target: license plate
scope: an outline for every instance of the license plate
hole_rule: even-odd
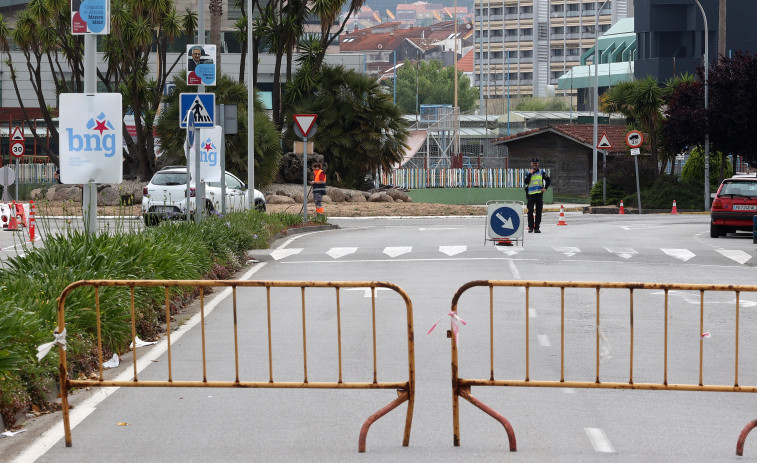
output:
[[[757,211],[757,205],[744,205],[736,204],[734,205],[733,206],[733,210],[748,211]]]
[[[154,210],[156,211],[154,212],[165,213],[171,213],[175,211],[175,208],[174,208],[170,206],[155,206]]]

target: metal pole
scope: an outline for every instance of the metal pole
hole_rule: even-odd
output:
[[[705,210],[709,210],[710,206],[710,184],[709,141],[709,128],[707,111],[708,109],[708,80],[709,58],[708,47],[709,43],[708,36],[708,24],[705,12],[699,0],[695,0],[702,14],[704,23],[704,74],[705,78],[704,83],[704,97],[705,119],[706,128],[705,135],[704,158],[704,206]]]
[[[598,83],[598,64],[600,55],[599,46],[599,38],[598,21],[601,10],[605,7],[609,0],[605,0],[595,14],[595,41],[594,64],[594,87],[593,110],[593,156],[592,185],[597,184],[597,170],[598,152],[597,148],[598,138],[598,100],[599,96]]]
[[[308,173],[307,160],[307,137],[303,137],[303,223],[307,223],[307,203],[308,197],[307,184],[308,178],[307,171]]]
[[[225,158],[225,137],[226,133],[225,122],[225,105],[219,105],[218,113],[221,121],[223,122],[222,127],[220,153],[221,177],[221,214],[226,215],[226,185],[225,174],[226,172],[225,167],[226,163]]]
[[[199,146],[201,144],[199,128],[195,128],[195,147],[194,151],[195,157],[195,223],[200,223],[203,218],[205,210],[205,191],[204,184],[201,179],[201,163]],[[198,44],[205,45],[205,15],[204,0],[198,0]],[[205,93],[205,85],[198,85],[198,93]]]
[[[97,84],[95,80],[97,73],[97,36],[90,34],[84,35],[84,93],[89,94],[97,93]],[[88,183],[82,186],[82,213],[84,216],[84,229],[87,235],[94,235],[97,230],[97,183]],[[134,116],[139,118],[139,115]]]
[[[638,206],[639,214],[643,213],[642,212],[641,201],[640,182],[639,180],[638,161],[638,155],[634,155],[635,162],[636,178],[637,194]]]
[[[393,53],[394,62],[393,73],[393,103],[396,105],[397,100],[396,99],[397,81],[396,83],[397,75],[397,65],[396,50],[394,50]]]
[[[253,51],[252,28],[252,10],[253,4],[252,0],[248,0],[247,23],[248,58],[250,61],[248,68],[248,81],[247,85],[248,89],[248,122],[247,126],[248,142],[248,157],[247,161],[248,173],[248,188],[254,190],[255,185],[254,156],[255,151],[254,134],[254,81],[252,61]],[[248,210],[252,208],[254,194],[248,194],[247,205]]]

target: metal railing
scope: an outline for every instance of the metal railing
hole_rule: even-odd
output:
[[[459,301],[466,292],[474,288],[488,288],[488,315],[471,310],[486,307],[481,301],[480,292],[471,296],[478,296],[474,304],[467,306],[463,317],[474,316],[483,324],[488,317],[489,331],[488,345],[489,365],[489,378],[460,378],[459,373],[458,342],[451,332],[457,330],[454,317],[449,335],[451,340],[454,446],[460,446],[459,409],[460,396],[502,424],[506,431],[511,451],[516,451],[515,432],[507,419],[471,395],[471,387],[477,386],[592,388],[683,391],[738,392],[757,393],[757,385],[741,384],[739,378],[740,330],[741,312],[740,297],[742,293],[757,293],[757,285],[723,285],[547,281],[516,281],[480,280],[467,283],[459,288],[452,299],[450,315],[457,317],[460,313]],[[559,379],[547,380],[534,380],[531,373],[530,330],[531,291],[536,288],[559,288],[560,320],[560,354]],[[733,343],[724,342],[733,352],[733,384],[706,384],[704,380],[704,363],[705,341],[710,335],[705,329],[705,294],[712,292],[734,293],[733,311],[728,313],[728,320],[733,322]],[[601,328],[601,292],[617,291],[628,292],[627,331],[628,368],[626,380],[603,381],[600,375],[601,357],[607,355],[603,348],[608,342]],[[677,296],[685,296],[687,303],[700,305],[693,313],[678,313],[677,320],[686,315],[697,316],[691,326],[698,326],[698,331],[686,334],[685,338],[698,337],[698,371],[688,371],[692,378],[698,373],[698,383],[673,383],[669,381],[670,296],[672,291]],[[650,311],[659,308],[658,317],[663,316],[662,327],[662,360],[658,359],[654,366],[662,365],[659,382],[638,382],[634,376],[634,367],[643,368],[644,375],[656,375],[648,364],[635,365],[634,350],[634,295],[646,290],[661,291],[663,298],[660,307],[637,296],[647,317]],[[594,349],[593,365],[585,367],[593,371],[593,378],[584,381],[566,379],[565,365],[566,355],[566,311],[576,309],[569,313],[584,320],[594,316],[593,343],[583,336],[583,356],[577,355],[578,360],[585,358],[586,349]],[[523,314],[518,320],[523,320],[524,335],[516,335],[525,341],[520,347],[502,343],[502,326],[494,321],[513,317],[503,317],[502,310],[512,312],[512,301],[520,301],[521,296],[524,300]],[[495,372],[495,337],[500,348],[497,352],[524,352],[524,377],[515,379],[504,379]],[[579,301],[578,307],[566,307],[566,291],[575,290],[586,298],[585,290],[589,291],[589,299],[595,299],[595,309],[591,309],[592,302]],[[742,456],[744,442],[750,430],[757,426],[757,419],[745,426],[737,442],[737,454]],[[494,307],[494,288],[511,288],[506,297],[500,298],[507,303]],[[618,316],[618,297],[605,299],[607,305],[613,305],[613,321],[616,325],[622,318]],[[732,301],[713,301],[712,305],[717,304],[717,323],[722,324],[725,313],[722,305]],[[608,376],[624,377],[622,370],[610,372]],[[525,295],[512,297],[512,287]],[[475,354],[480,354],[487,348],[479,345]],[[507,333],[514,337],[517,327]],[[473,343],[467,338],[466,349]],[[691,361],[696,357],[690,351]],[[550,303],[556,302],[553,294]],[[693,339],[687,346],[693,347]],[[690,297],[697,292],[699,297]],[[718,357],[719,366],[722,359]]]
[[[66,298],[81,288],[91,292],[93,299],[90,306],[94,308],[97,322],[97,341],[99,369],[95,379],[69,379],[65,350],[60,346],[60,373],[62,405],[66,447],[70,447],[72,443],[69,415],[68,390],[74,387],[178,387],[353,389],[397,389],[398,397],[368,418],[361,427],[358,450],[364,453],[368,429],[373,423],[403,403],[408,402],[403,441],[403,447],[409,444],[415,394],[415,370],[412,301],[403,289],[391,283],[371,281],[337,282],[302,281],[176,280],[83,280],[71,284],[64,289],[58,301],[58,333],[65,331]],[[143,380],[139,378],[137,364],[135,292],[136,288],[164,288],[165,294],[167,365],[166,378],[162,380]],[[130,292],[131,336],[133,349],[133,377],[128,380],[109,380],[104,377],[101,321],[100,292],[111,288],[124,288]],[[180,287],[199,290],[199,306],[201,333],[202,370],[196,373],[202,380],[180,380],[175,378],[172,363],[172,335],[170,323],[172,294]],[[393,381],[379,381],[377,362],[377,315],[376,288],[393,290],[404,302],[407,351],[407,378]],[[305,292],[317,288],[333,288],[335,292],[334,310],[336,322],[335,336],[330,359],[336,354],[333,381],[312,381],[308,374],[307,301]],[[206,341],[205,291],[210,288],[228,288],[232,294],[234,381],[208,379]],[[363,288],[370,291],[370,324],[372,328],[372,338],[354,334],[359,343],[363,343],[366,352],[372,351],[372,381],[346,381],[343,365],[343,340],[348,334],[342,321],[342,312],[348,312],[350,317],[356,314],[351,310],[343,309],[340,297],[342,288]],[[286,317],[285,323],[301,324],[302,340],[302,381],[280,381],[275,378],[272,342],[276,336],[272,326],[280,329],[281,317],[272,317],[280,307],[272,305],[271,291],[284,288],[300,289],[300,308],[293,297],[281,299],[283,305],[290,304],[294,313],[301,311],[301,317]],[[267,380],[247,380],[240,371],[240,342],[237,316],[256,312],[268,322],[260,327],[267,327]],[[260,288],[261,298],[244,297],[244,304],[238,304],[237,293],[241,288]],[[382,369],[382,377],[390,375]],[[321,331],[318,339],[325,337]],[[399,340],[392,338],[393,345]]]

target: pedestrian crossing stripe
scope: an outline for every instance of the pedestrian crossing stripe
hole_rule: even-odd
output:
[[[211,93],[180,93],[180,128],[186,128],[187,126],[189,112],[191,111],[194,116],[195,128],[213,128],[215,125],[214,121],[215,109],[215,94]]]

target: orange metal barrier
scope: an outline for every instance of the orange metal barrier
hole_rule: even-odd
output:
[[[506,430],[511,452],[517,449],[514,430],[507,419],[470,394],[472,386],[592,388],[687,391],[743,392],[757,393],[757,385],[743,385],[739,383],[740,297],[742,293],[757,293],[757,285],[719,285],[548,281],[514,281],[480,280],[467,283],[459,288],[453,297],[451,306],[452,328],[447,334],[451,340],[454,446],[460,446],[459,417],[459,397],[463,398],[501,423]],[[698,292],[699,338],[699,367],[697,384],[673,384],[668,381],[669,337],[669,296],[671,291],[685,291]],[[531,292],[532,288],[560,288],[560,378],[555,380],[531,380],[529,339],[531,332],[529,325]],[[459,301],[465,292],[476,287],[488,288],[488,313],[489,327],[489,377],[476,379],[459,377],[458,342],[452,331],[456,330],[455,319],[459,314]],[[644,290],[655,290],[664,292],[664,304],[659,308],[664,309],[664,339],[662,381],[658,383],[650,382],[642,383],[634,381],[634,294]],[[733,343],[734,363],[733,384],[705,384],[703,380],[703,361],[706,339],[710,334],[704,331],[705,309],[705,296],[706,292],[729,292],[735,294],[734,312],[728,312],[735,323]],[[594,355],[593,381],[571,381],[565,379],[565,339],[566,289],[593,290],[589,297],[596,298]],[[525,295],[524,348],[525,376],[521,379],[504,379],[495,376],[495,327],[502,327],[495,323],[495,318],[502,319],[502,312],[495,311],[494,292],[495,287],[519,288]],[[600,294],[602,290],[627,290],[629,304],[627,308],[629,352],[627,381],[601,381],[600,376],[601,339],[605,336],[600,328]],[[755,419],[744,427],[737,443],[737,454],[742,456],[744,443],[748,434],[757,424]],[[477,302],[466,307],[466,314],[472,315],[482,307],[480,293]],[[502,303],[496,309],[511,308],[512,304]],[[722,314],[724,309],[718,304],[718,314]],[[579,304],[578,309],[585,309],[587,304]],[[651,305],[642,305],[642,309],[649,310]],[[498,332],[498,343],[503,335]],[[611,301],[617,303],[617,297]]]
[[[64,289],[58,301],[58,332],[65,330],[65,316],[66,298],[78,288],[87,287],[94,288],[94,299],[92,303],[96,311],[99,360],[99,376],[95,379],[72,379],[68,377],[65,350],[59,346],[61,393],[66,446],[70,447],[72,443],[69,415],[68,390],[73,387],[212,387],[235,388],[301,388],[324,389],[395,389],[399,395],[396,399],[369,417],[362,426],[359,437],[359,452],[365,452],[367,432],[373,423],[403,403],[408,402],[403,441],[403,445],[408,447],[414,406],[415,382],[414,338],[412,304],[410,298],[402,288],[391,283],[361,281],[351,282],[284,281],[189,280],[86,280],[73,283]],[[164,288],[166,319],[170,320],[170,289],[181,287],[198,288],[201,321],[202,363],[202,381],[173,380],[170,321],[167,325],[167,379],[163,381],[147,381],[138,379],[135,314],[135,288],[157,287]],[[127,381],[106,380],[103,376],[103,363],[100,309],[100,288],[127,287],[131,294],[131,336],[134,347],[133,378]],[[343,329],[341,314],[340,292],[341,288],[363,288],[370,290],[371,304],[373,380],[369,382],[348,382],[343,379],[342,353]],[[271,290],[281,288],[301,288],[301,314],[303,374],[302,381],[276,381],[273,374],[272,333],[272,315]],[[338,369],[334,382],[313,382],[308,379],[308,357],[306,288],[334,288],[336,321]],[[240,361],[237,317],[238,309],[237,288],[265,288],[265,299],[268,340],[268,381],[245,381],[240,379]],[[384,288],[392,290],[400,296],[405,303],[407,348],[407,379],[392,381],[377,381],[376,288]],[[236,379],[232,381],[212,381],[207,378],[205,323],[205,289],[219,287],[232,289],[234,351]],[[256,309],[246,302],[239,307],[239,312]]]

